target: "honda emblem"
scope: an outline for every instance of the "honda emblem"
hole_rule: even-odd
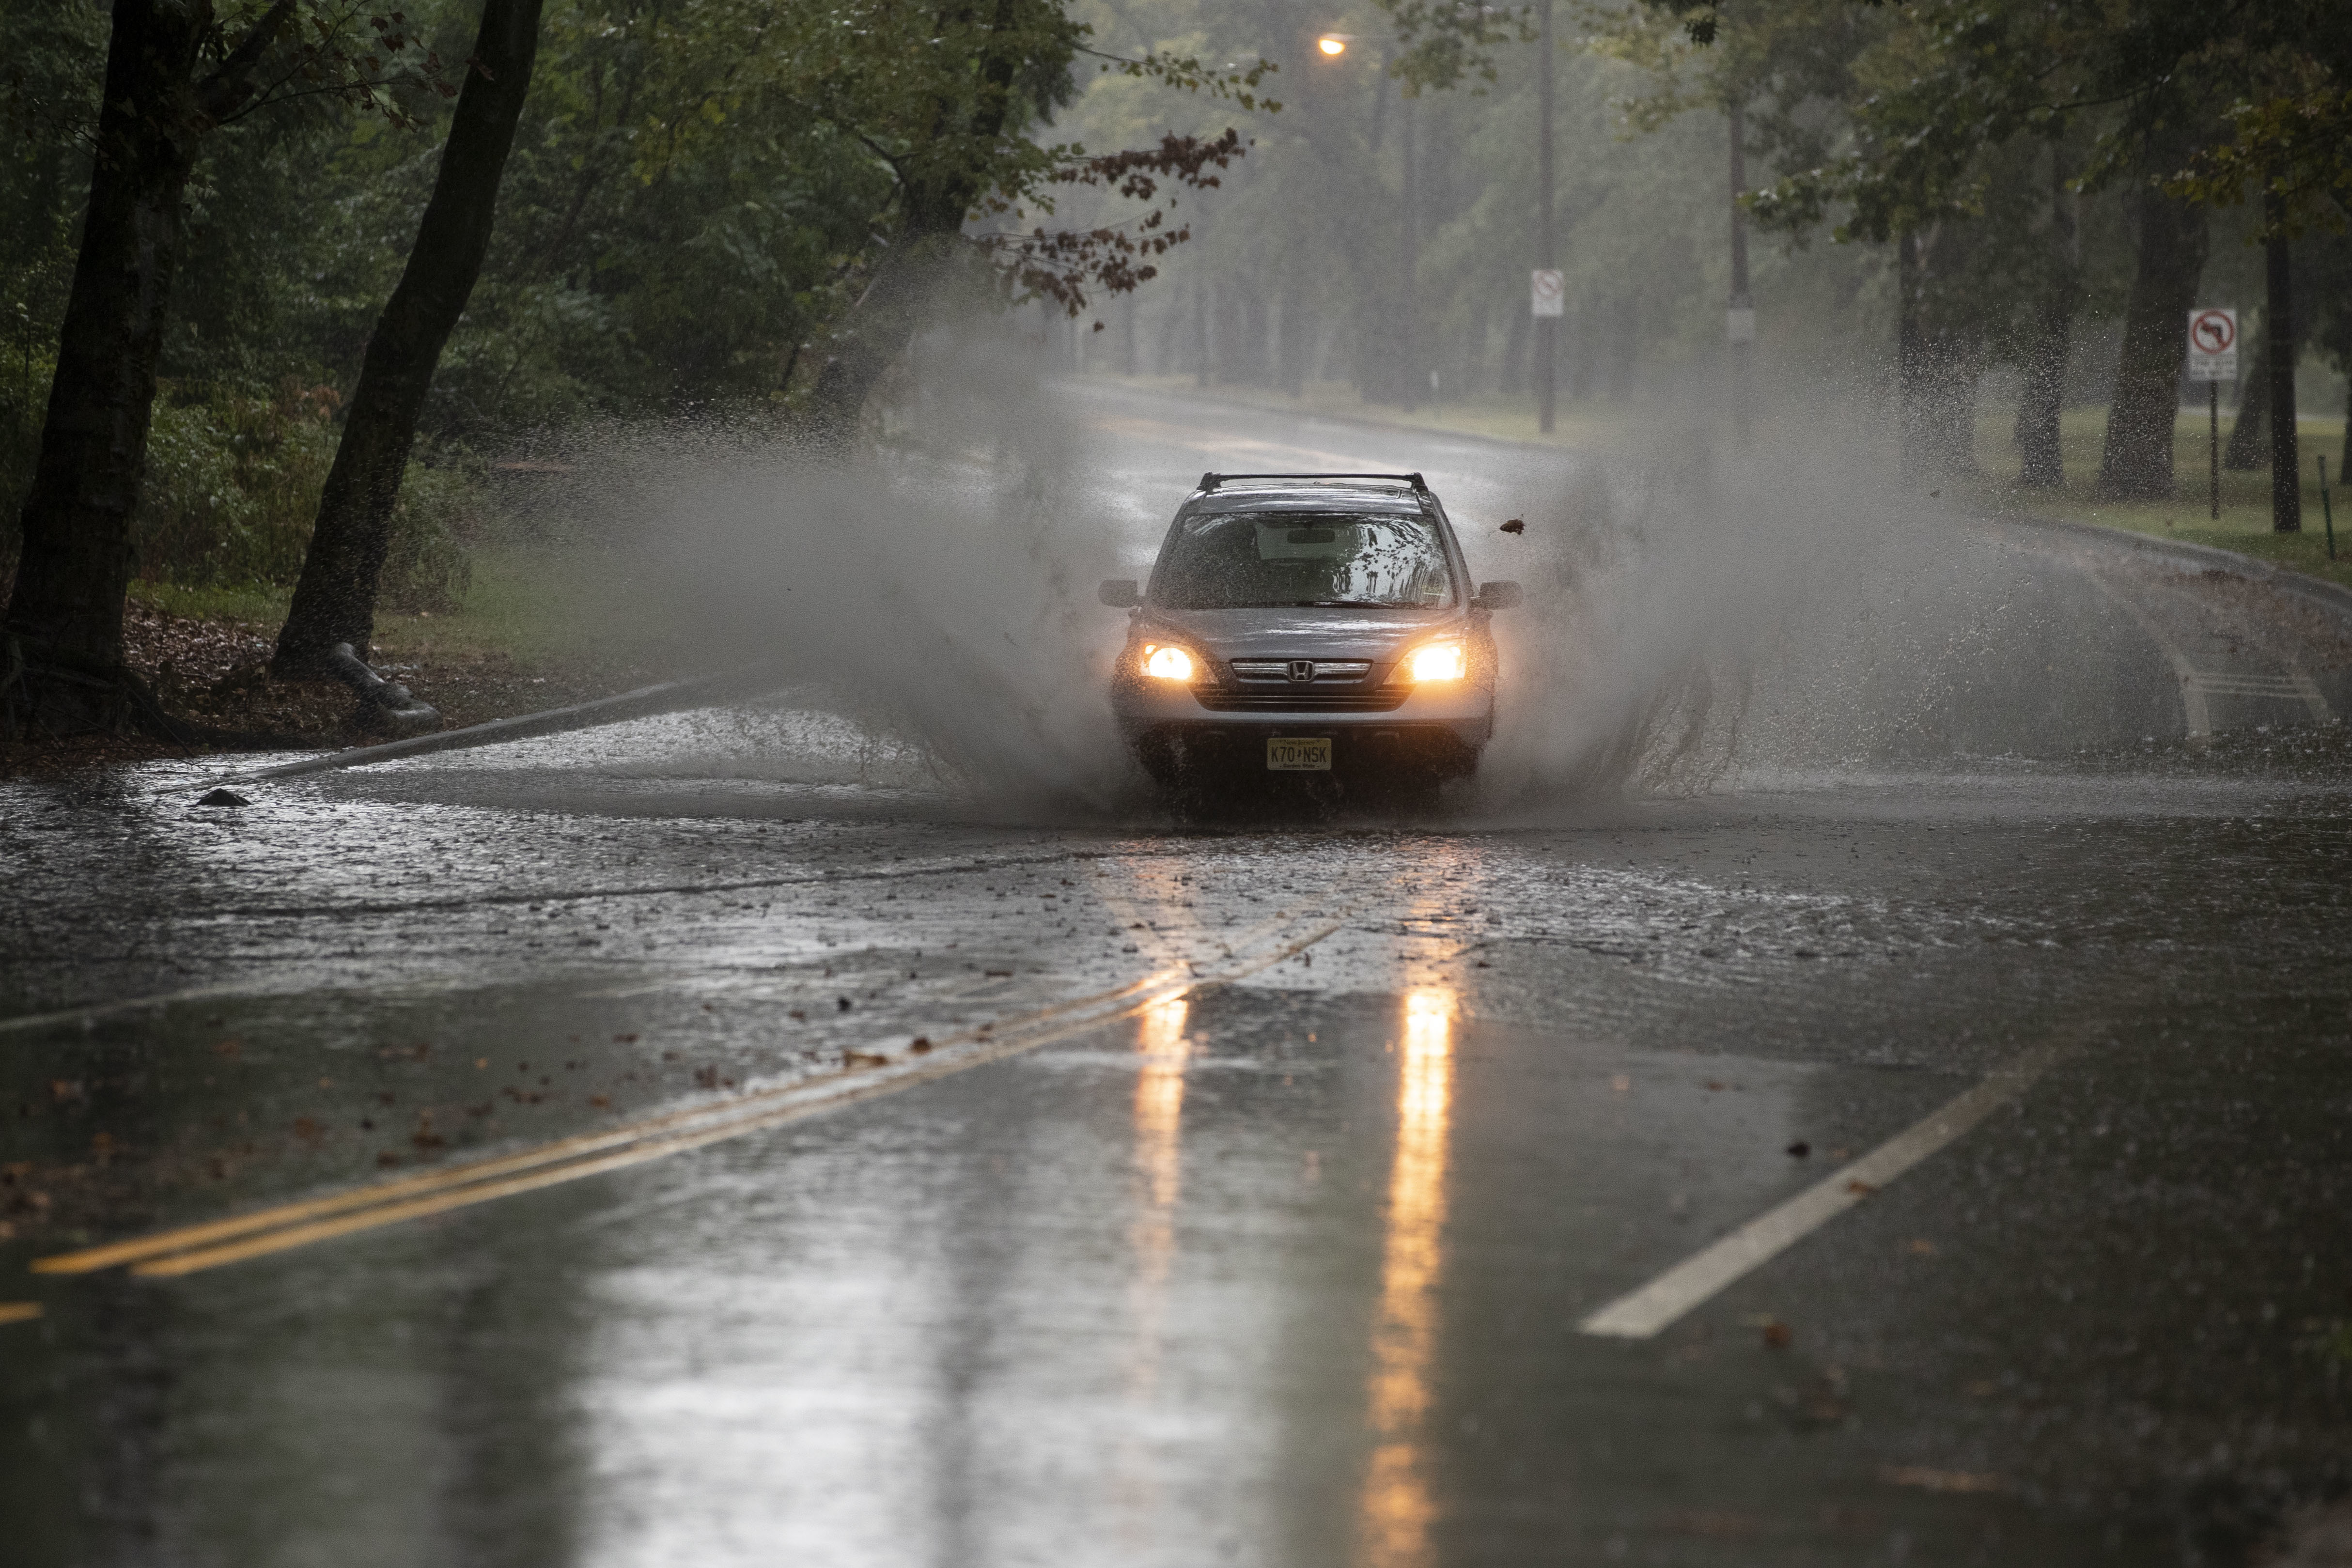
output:
[[[1316,667],[1312,660],[1296,659],[1289,662],[1288,674],[1290,681],[1297,683],[1311,682],[1315,678]]]

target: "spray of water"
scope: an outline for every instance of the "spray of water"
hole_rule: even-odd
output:
[[[2070,590],[1924,500],[1898,493],[1874,443],[1840,440],[1829,420],[1801,443],[1752,453],[1669,414],[1648,423],[1666,436],[1569,461],[1530,454],[1505,481],[1530,526],[1507,567],[1528,589],[1526,608],[1496,616],[1507,674],[1496,737],[1469,801],[1484,811],[1520,814],[1635,792],[1697,793],[1742,778],[1979,752],[2056,752],[2135,731],[2151,703],[2137,633],[2076,579]],[[1035,357],[998,331],[928,338],[872,460],[845,469],[815,462],[769,426],[711,421],[599,432],[580,461],[644,598],[665,605],[701,664],[772,661],[782,681],[926,764],[972,809],[1062,820],[1130,812],[1150,800],[1114,734],[1104,689],[1121,626],[1093,600],[1100,578],[1132,574],[1133,526],[1106,526],[1136,502],[1107,492],[1104,436],[1083,428],[1080,402],[1041,382]]]
[[[1113,543],[1089,522],[1067,430],[1048,411],[1031,357],[1000,337],[940,335],[923,342],[924,381],[883,432],[877,456],[849,467],[819,462],[767,422],[695,421],[598,430],[570,455],[578,476],[568,505],[593,515],[638,603],[667,617],[685,662],[703,667],[764,664],[795,698],[847,716],[882,746],[919,755],[935,782],[958,788],[977,807],[1068,817],[1109,811],[1134,785],[1103,695],[1118,628],[1095,603],[1094,585],[1118,567]]]

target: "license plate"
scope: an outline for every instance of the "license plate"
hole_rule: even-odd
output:
[[[1328,771],[1332,769],[1332,739],[1328,737],[1269,737],[1266,741],[1268,770],[1287,771]]]

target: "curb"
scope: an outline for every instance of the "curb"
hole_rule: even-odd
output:
[[[2242,577],[2296,598],[2352,627],[2352,590],[2264,560],[2210,546],[2174,540],[2095,525],[2026,514],[1970,512],[1961,515],[1969,521],[1984,526],[2044,531],[2168,561],[2177,566],[2205,571],[2218,570]]]

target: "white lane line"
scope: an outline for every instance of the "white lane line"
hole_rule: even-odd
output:
[[[2074,1047],[2054,1043],[2031,1051],[1890,1141],[1739,1228],[1640,1288],[1590,1314],[1577,1325],[1580,1333],[1637,1339],[1654,1336],[1706,1301],[1966,1134],[1996,1109],[2019,1096]]]

